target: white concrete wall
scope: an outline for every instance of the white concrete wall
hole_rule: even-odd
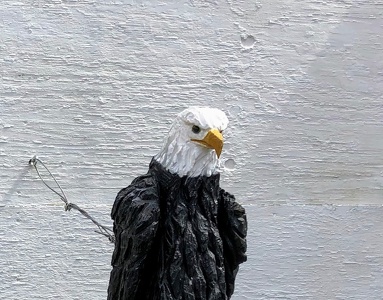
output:
[[[76,212],[64,212],[62,202],[44,187],[27,163],[35,153],[48,165],[62,185],[69,199],[87,210],[104,224],[111,225],[109,214],[116,193],[136,176],[144,173],[151,158],[159,149],[174,115],[189,105],[207,105],[225,109],[231,122],[223,155],[228,170],[222,177],[222,186],[234,194],[246,207],[249,220],[249,260],[239,271],[235,299],[382,299],[383,289],[383,34],[383,1],[291,1],[233,1],[57,0],[2,0],[0,4],[0,240],[0,294],[2,299],[106,299],[112,247],[105,238],[93,232],[94,226]]]

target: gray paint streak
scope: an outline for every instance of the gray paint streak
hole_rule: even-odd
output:
[[[63,213],[61,202],[46,190],[26,164],[37,153],[56,174],[71,201],[89,210],[105,224],[110,224],[109,211],[117,191],[146,170],[151,157],[158,151],[175,113],[190,105],[207,105],[219,107],[226,111],[231,122],[223,155],[228,170],[222,175],[222,184],[246,205],[250,218],[249,261],[240,270],[236,299],[378,299],[382,293],[382,233],[383,141],[382,137],[383,109],[383,4],[379,1],[211,1],[71,1],[23,1],[8,0],[0,2],[0,196],[1,275],[0,292],[7,299],[25,298],[25,292],[33,299],[105,299],[112,246],[92,231],[92,225],[75,213]]]

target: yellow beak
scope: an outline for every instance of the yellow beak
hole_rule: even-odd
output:
[[[218,158],[220,157],[222,151],[223,145],[223,137],[221,133],[218,129],[211,129],[202,140],[200,140],[192,139],[192,141],[196,142],[208,148],[214,149],[216,153]]]

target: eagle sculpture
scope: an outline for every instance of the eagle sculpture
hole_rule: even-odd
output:
[[[161,150],[152,160],[147,174],[134,179],[130,185],[119,192],[112,209],[111,216],[114,221],[115,247],[112,258],[112,268],[108,290],[108,300],[219,300],[230,299],[234,289],[234,282],[240,263],[246,261],[246,244],[247,222],[244,208],[236,202],[233,196],[219,187],[219,179],[218,164],[223,145],[223,133],[229,122],[224,112],[218,109],[203,107],[191,107],[181,112],[174,121],[167,138]]]

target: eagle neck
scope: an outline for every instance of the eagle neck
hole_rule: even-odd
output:
[[[216,173],[210,176],[201,175],[196,177],[186,176],[180,176],[177,174],[173,173],[168,170],[153,158],[149,166],[149,171],[154,174],[157,180],[160,184],[162,188],[168,189],[172,187],[177,186],[189,187],[194,190],[200,186],[209,187],[207,188],[215,189],[219,187],[220,173]]]

